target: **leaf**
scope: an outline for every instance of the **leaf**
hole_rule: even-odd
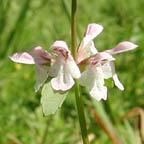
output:
[[[124,123],[126,131],[127,141],[128,143],[133,144],[137,144],[136,134],[134,129],[133,128],[130,124],[128,120],[125,120]]]
[[[53,90],[51,86],[50,82],[49,82],[45,84],[42,89],[42,93],[40,94],[42,94],[41,101],[43,112],[45,116],[47,116],[51,114],[53,114],[58,110],[56,109],[60,108],[64,101],[68,92],[56,91]]]
[[[103,80],[105,81],[105,86],[112,88],[114,87],[114,83],[112,78],[107,79]]]
[[[125,115],[120,119],[122,119],[134,117],[140,115],[141,119],[140,118],[141,125],[140,123],[141,131],[141,136],[144,143],[144,110],[142,108],[138,107],[135,107],[133,108]],[[139,127],[138,125],[137,127]]]
[[[99,114],[92,108],[90,106],[90,111],[92,115],[96,121],[101,127],[105,132],[114,144],[121,144],[120,140],[119,139],[118,140],[116,136],[111,133],[111,132],[107,127],[107,126],[101,118]]]
[[[102,102],[99,102],[93,99],[92,100],[93,104],[98,115],[100,116],[104,123],[107,127],[109,130],[110,131],[111,131],[113,135],[115,133],[113,125],[108,115],[105,110],[103,105]]]

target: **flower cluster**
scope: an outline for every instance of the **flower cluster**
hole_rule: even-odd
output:
[[[47,80],[48,76],[52,76],[51,83],[52,89],[65,91],[71,88],[74,84],[73,78],[79,79],[80,85],[87,87],[91,96],[95,98],[96,100],[107,99],[107,88],[104,83],[104,79],[108,79],[112,77],[116,86],[121,90],[125,90],[123,86],[119,80],[117,75],[115,71],[114,61],[115,59],[112,55],[114,54],[131,50],[137,47],[137,45],[127,41],[119,43],[116,47],[110,50],[106,50],[102,52],[98,52],[94,45],[93,39],[100,34],[104,27],[96,23],[88,24],[84,37],[79,46],[77,52],[77,64],[74,60],[65,41],[56,41],[52,44],[50,48],[54,53],[50,53],[39,46],[34,47],[28,52],[20,52],[16,53],[9,57],[13,61],[18,63],[31,64],[36,64],[36,78],[35,91],[38,91],[39,89],[44,83]],[[81,73],[79,69],[82,65],[86,65],[85,70]]]

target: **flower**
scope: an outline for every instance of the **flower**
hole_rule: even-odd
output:
[[[89,91],[91,96],[95,98],[96,100],[107,99],[107,88],[104,84],[104,79],[108,79],[112,77],[116,86],[121,90],[125,90],[123,86],[119,80],[115,70],[114,62],[115,58],[111,55],[126,51],[131,50],[137,47],[137,45],[127,41],[119,43],[116,47],[110,50],[106,50],[102,52],[98,52],[94,45],[93,39],[102,32],[104,26],[94,23],[88,25],[86,32],[82,41],[78,49],[77,58],[78,65],[77,65],[72,56],[65,41],[58,40],[53,43],[50,48],[53,52],[52,54],[46,51],[40,46],[33,47],[29,52],[18,52],[8,57],[13,61],[18,63],[31,64],[36,64],[36,78],[35,91],[38,91],[39,89],[44,83],[47,80],[48,76],[52,76],[51,83],[52,89],[65,91],[71,88],[74,84],[73,78],[80,79],[80,84],[87,87]],[[81,74],[78,66],[82,65],[87,64],[85,71]]]
[[[112,77],[116,86],[121,90],[124,90],[124,88],[120,81],[119,80],[117,75],[115,71],[114,60],[116,59],[111,55],[118,53],[123,52],[134,49],[138,46],[136,45],[131,42],[125,41],[120,43],[114,48],[110,50],[106,50],[102,52],[98,52],[94,45],[93,39],[103,30],[103,26],[100,25],[95,23],[93,23],[88,25],[85,35],[78,49],[78,53],[77,57],[79,65],[79,66],[83,64],[87,64],[85,71],[81,74],[80,83],[82,86],[86,86],[88,88],[90,95],[96,99],[98,101],[102,99],[106,100],[107,98],[107,88],[104,84],[104,79],[108,79]]]
[[[54,55],[53,57],[49,52],[45,51],[42,47],[38,46],[35,47],[34,47],[28,52],[18,52],[8,57],[13,61],[18,63],[29,64],[35,64],[36,66],[36,78],[35,91],[37,92],[42,85],[43,85],[46,80],[47,80],[49,67],[52,59],[54,59]]]
[[[66,42],[62,41],[55,41],[50,48],[54,53],[55,54],[51,54],[43,49],[42,47],[38,46],[33,48],[28,52],[18,52],[8,57],[13,61],[18,63],[31,64],[35,64],[36,66],[36,78],[35,91],[37,92],[39,89],[44,83],[47,80],[48,76],[52,76],[51,83],[52,88],[56,90],[62,90],[64,91],[69,89],[74,85],[74,81],[73,78],[80,78],[81,75],[79,69],[72,56],[71,55],[70,51],[68,49]]]
[[[71,53],[68,49],[68,48],[67,44],[63,41],[56,41],[52,44],[51,48],[54,52],[58,54],[57,58],[56,58],[55,62],[51,67],[49,71],[49,75],[53,77],[54,77],[51,81],[51,83],[52,87],[56,90],[62,90],[64,91],[69,89],[74,85],[74,81],[73,78],[80,78],[81,74],[80,75],[80,71],[72,56],[71,57]]]

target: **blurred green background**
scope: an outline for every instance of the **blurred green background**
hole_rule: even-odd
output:
[[[79,144],[81,138],[77,112],[75,108],[75,102],[73,89],[69,94],[61,109],[54,115],[49,117],[43,117],[40,101],[40,91],[35,94],[34,92],[35,76],[35,67],[31,65],[23,65],[14,63],[8,59],[8,56],[17,51],[28,51],[32,46],[39,45],[48,50],[50,45],[56,40],[65,40],[71,49],[71,35],[70,22],[71,18],[70,14],[71,10],[71,0],[0,0],[0,143],[3,144]],[[116,59],[116,71],[121,81],[125,87],[125,91],[121,92],[117,87],[109,88],[108,93],[108,100],[99,102],[96,101],[89,96],[86,89],[82,88],[82,92],[85,105],[85,112],[88,130],[89,135],[94,137],[90,144],[141,144],[144,139],[144,121],[141,120],[144,106],[144,59],[143,61],[144,54],[143,50],[144,44],[144,0],[84,0],[78,2],[78,43],[82,38],[88,24],[94,22],[104,25],[104,31],[94,40],[96,48],[100,51],[106,49],[110,49],[116,46],[119,42],[128,40],[135,43],[140,46],[135,50],[120,54],[115,55]],[[94,115],[101,118],[99,121]],[[131,114],[127,114],[130,110]],[[122,118],[125,114],[126,118]],[[136,106],[137,108],[133,110]]]

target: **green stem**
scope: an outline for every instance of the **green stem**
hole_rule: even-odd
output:
[[[79,120],[81,131],[83,142],[83,144],[89,144],[89,142],[87,132],[86,123],[84,113],[82,98],[80,92],[80,88],[78,80],[75,80],[75,95],[77,108]],[[72,54],[76,62],[77,58],[77,54],[76,56],[77,52],[76,41],[77,40],[76,25],[76,21],[77,5],[77,0],[72,0],[72,21],[71,25],[72,33]]]
[[[87,131],[85,117],[84,113],[83,104],[82,98],[80,94],[80,87],[78,81],[79,80],[75,80],[75,94],[76,102],[78,113],[79,120],[81,131],[83,142],[83,144],[89,144],[88,136]]]
[[[77,43],[76,41],[77,41],[76,24],[76,20],[77,6],[77,0],[72,0],[72,17],[71,24],[72,38],[72,54],[75,60],[77,60],[77,45],[76,47]]]
[[[46,126],[43,137],[42,136],[42,140],[40,144],[44,144],[46,141],[47,136],[48,134],[48,130],[50,123],[52,120],[52,116],[50,116],[47,121],[46,124]]]

